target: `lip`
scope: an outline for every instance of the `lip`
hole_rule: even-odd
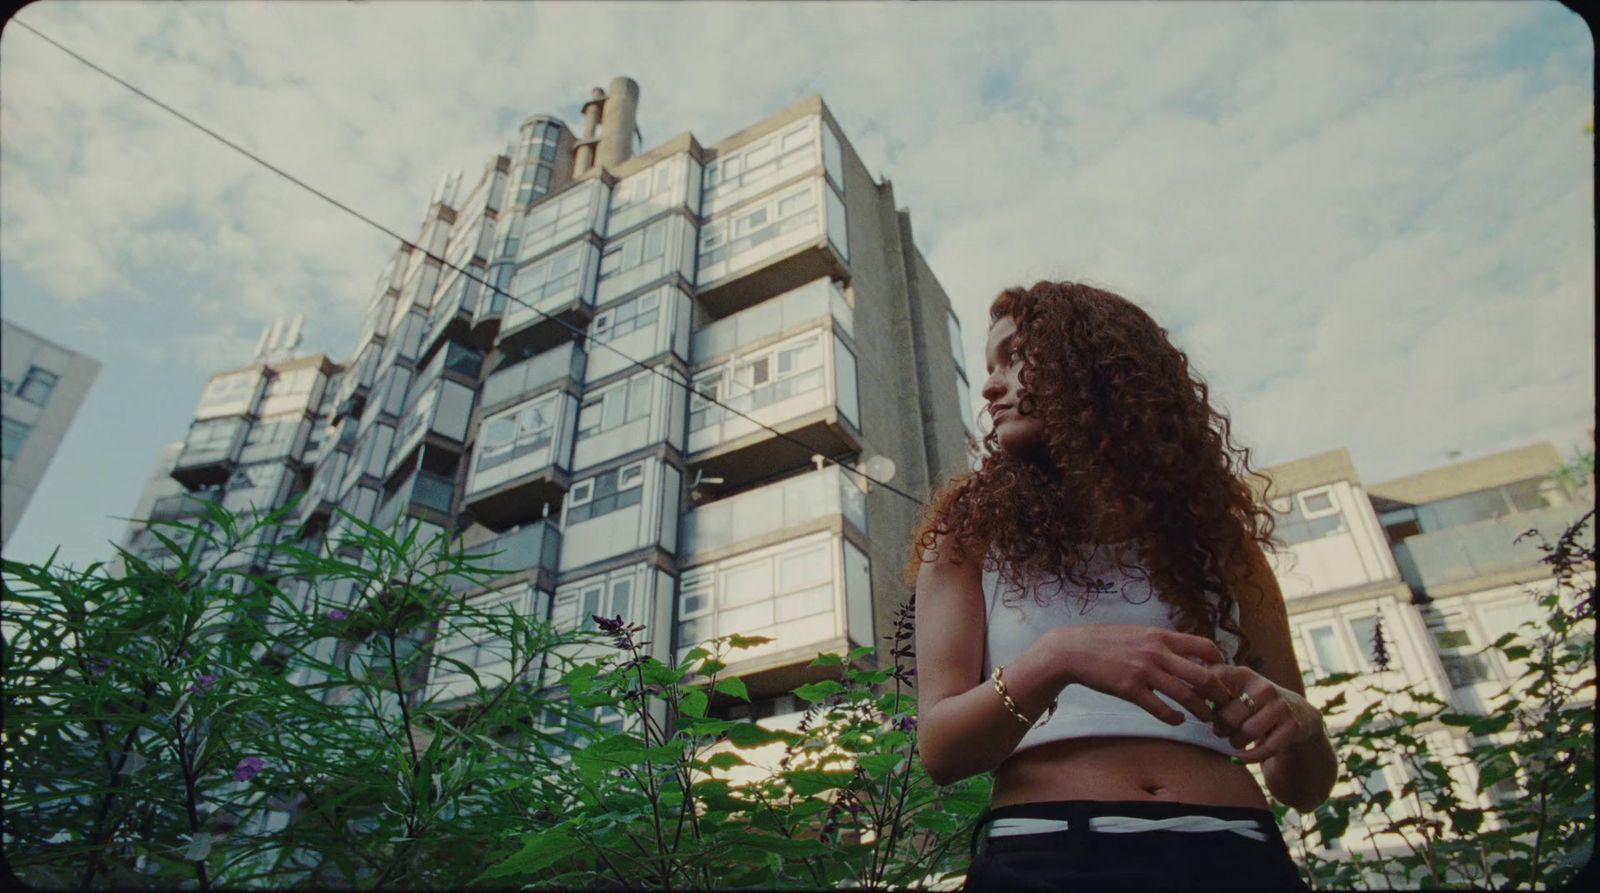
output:
[[[992,420],[997,424],[1003,415],[1011,411],[1012,407],[1008,405],[1000,405],[996,406],[991,406],[990,409]]]

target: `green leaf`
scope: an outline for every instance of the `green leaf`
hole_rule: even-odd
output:
[[[838,682],[828,680],[802,685],[792,690],[795,696],[810,702],[819,702],[830,696],[844,692],[846,687]]]
[[[860,660],[865,657],[874,653],[876,649],[871,646],[861,646],[849,651],[845,659],[848,662],[853,663]]]
[[[716,681],[714,688],[716,692],[736,697],[746,702],[750,700],[746,684],[743,679],[732,677]]]
[[[701,718],[706,716],[709,698],[703,690],[695,689],[689,691],[682,696],[679,706],[682,713],[692,717]]]
[[[730,751],[721,751],[703,761],[712,768],[725,771],[741,765],[749,765],[747,761],[737,753]]]
[[[799,770],[787,773],[786,779],[797,795],[809,796],[848,785],[854,777],[854,772],[840,771]]]
[[[728,739],[737,747],[743,748],[756,747],[771,743],[780,742],[786,743],[799,740],[800,736],[791,732],[766,729],[751,721],[736,722],[726,729]]]
[[[729,646],[734,649],[747,649],[756,647],[774,641],[772,638],[760,636],[747,636],[739,634],[734,634],[727,637]]]
[[[899,768],[905,758],[901,754],[891,752],[862,755],[857,761],[872,778],[879,779]]]
[[[472,883],[515,875],[525,875],[537,872],[556,862],[581,842],[571,830],[572,824],[569,820],[540,833],[524,837],[522,848],[516,853],[478,875]]]
[[[816,659],[809,664],[810,667],[818,667],[841,666],[843,661],[840,655],[833,653],[819,653]]]

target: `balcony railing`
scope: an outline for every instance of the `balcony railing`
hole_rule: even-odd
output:
[[[1551,543],[1589,508],[1583,505],[1564,505],[1504,516],[1412,536],[1395,545],[1394,556],[1403,577],[1419,593],[1474,578],[1538,565],[1544,554],[1538,547],[1539,539],[1531,536],[1515,544],[1519,534],[1535,528]]]
[[[693,335],[692,356],[695,363],[705,363],[734,352],[744,346],[773,335],[798,328],[806,322],[830,315],[839,322],[845,333],[853,338],[853,311],[844,297],[843,289],[831,279],[819,278],[803,286],[703,327]]]
[[[373,521],[375,526],[386,529],[396,521],[407,505],[414,505],[424,507],[443,513],[450,513],[454,491],[454,481],[450,478],[419,469],[411,478],[407,479],[379,510]]]
[[[487,409],[502,405],[545,388],[562,378],[583,381],[587,354],[574,343],[569,342],[551,350],[546,351],[529,359],[495,372],[485,380],[481,394],[482,405]]]
[[[713,502],[685,514],[680,534],[680,547],[684,555],[710,553],[741,542],[753,540],[841,514],[865,534],[867,527],[864,491],[844,472],[835,466],[804,474]]]
[[[560,552],[561,534],[555,525],[545,521],[537,521],[465,549],[465,555],[473,557],[472,563],[493,573],[501,575],[537,570],[554,571]],[[460,591],[473,588],[475,584],[466,578],[459,577],[451,579],[450,588]]]

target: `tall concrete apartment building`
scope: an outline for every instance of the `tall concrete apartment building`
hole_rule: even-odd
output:
[[[292,354],[282,332],[269,332],[251,365],[212,376],[169,474],[184,492],[149,492],[152,517],[192,516],[202,496],[248,514],[302,495],[295,518],[316,546],[351,526],[333,508],[378,525],[420,524],[422,537],[450,530],[473,552],[490,553],[501,576],[468,598],[505,605],[568,629],[617,613],[645,625],[657,656],[668,660],[711,637],[741,632],[775,641],[734,655],[728,672],[744,677],[754,704],[728,708],[763,717],[796,712],[785,692],[820,671],[807,667],[818,653],[880,643],[907,591],[900,577],[917,506],[851,472],[859,468],[924,500],[941,480],[967,466],[967,385],[956,318],[888,184],[872,179],[820,97],[807,98],[712,145],[687,132],[636,152],[638,85],[620,77],[583,104],[581,133],[546,115],[526,119],[513,146],[488,159],[475,183],[448,176],[426,207],[415,245],[400,247],[376,279],[359,339],[347,362]],[[506,669],[489,644],[446,638],[432,647],[475,665],[486,679]],[[465,676],[439,671],[425,690],[449,698],[472,689]],[[317,596],[329,608],[352,600],[347,582]],[[129,548],[154,555],[160,547],[146,532],[132,531]],[[500,294],[452,268],[461,267],[512,296]],[[229,562],[257,560],[245,549]]]
[[[1347,451],[1339,449],[1265,469],[1275,482],[1268,500],[1286,548],[1271,559],[1288,607],[1294,646],[1307,679],[1339,673],[1360,674],[1343,689],[1347,705],[1328,724],[1337,730],[1380,696],[1374,686],[1392,689],[1412,684],[1462,713],[1484,713],[1514,676],[1489,643],[1543,616],[1535,595],[1549,592],[1555,584],[1536,537],[1517,541],[1522,532],[1535,529],[1550,543],[1596,504],[1592,483],[1574,488],[1555,474],[1562,464],[1555,447],[1544,442],[1379,483],[1363,484]],[[1417,814],[1414,803],[1398,794],[1417,769],[1395,757],[1364,779],[1340,782],[1395,793],[1394,818]],[[1463,753],[1476,742],[1465,729],[1440,725],[1423,730],[1435,753]],[[1346,842],[1323,857],[1358,848],[1371,856],[1366,829],[1355,815]],[[1521,796],[1516,781],[1508,779],[1490,788],[1483,803]],[[1386,670],[1374,654],[1375,632],[1380,622],[1389,657]],[[1387,853],[1404,851],[1400,839],[1378,834],[1376,844]],[[1458,779],[1466,792],[1476,789],[1476,775]],[[1595,571],[1589,566],[1578,579],[1592,583]],[[1325,701],[1333,692],[1325,690],[1312,701]]]
[[[0,546],[9,540],[98,373],[100,362],[69,350],[22,327],[0,319],[0,491]]]

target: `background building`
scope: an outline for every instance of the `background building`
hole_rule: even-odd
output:
[[[1576,490],[1556,475],[1563,463],[1553,445],[1541,443],[1370,485],[1362,483],[1347,452],[1341,449],[1264,469],[1274,481],[1269,500],[1285,549],[1271,559],[1287,604],[1295,649],[1307,679],[1339,673],[1361,674],[1344,688],[1346,707],[1328,722],[1333,730],[1347,723],[1378,696],[1373,686],[1393,689],[1412,684],[1464,713],[1483,713],[1513,677],[1498,653],[1483,649],[1501,636],[1543,616],[1534,594],[1548,593],[1554,585],[1537,538],[1517,539],[1525,530],[1538,530],[1550,543],[1595,504],[1592,484]],[[1396,759],[1358,782],[1371,792],[1386,788],[1396,794],[1395,817],[1416,815],[1415,805],[1397,795],[1414,770]],[[1476,742],[1465,729],[1440,725],[1424,731],[1435,753],[1463,753]],[[1508,779],[1490,789],[1488,799],[1520,796],[1515,780]],[[1374,645],[1380,623],[1387,649],[1387,668],[1381,667]],[[1345,837],[1364,843],[1368,831],[1356,820]],[[1400,840],[1378,836],[1384,849],[1401,850]],[[1476,776],[1458,779],[1467,791],[1476,788]],[[1312,696],[1324,701],[1331,691]]]
[[[22,327],[0,320],[0,490],[0,547],[10,538],[100,369],[99,362],[66,349]]]
[[[686,132],[637,153],[638,85],[620,77],[584,104],[581,135],[548,115],[526,119],[515,143],[488,160],[475,182],[447,176],[427,206],[415,245],[402,245],[379,275],[349,364],[293,355],[294,336],[269,333],[252,365],[213,376],[169,473],[183,492],[147,493],[155,518],[195,513],[202,497],[238,510],[271,508],[301,494],[295,517],[312,547],[335,541],[347,525],[334,507],[383,527],[401,522],[453,533],[474,552],[497,552],[501,577],[468,598],[503,603],[568,630],[617,613],[645,625],[656,656],[668,661],[708,638],[737,632],[776,640],[734,656],[727,673],[744,677],[754,703],[714,705],[714,710],[799,719],[787,691],[821,671],[807,667],[818,653],[878,644],[906,590],[899,577],[917,506],[850,473],[859,468],[920,498],[966,464],[968,388],[960,354],[959,324],[887,182],[873,181],[820,97],[806,98],[714,145]],[[444,636],[432,648],[468,662],[485,678],[507,671],[492,649]],[[465,675],[440,670],[418,694],[451,699],[472,689]],[[297,596],[339,608],[354,598],[347,587]],[[160,544],[134,530],[130,544],[154,554]],[[463,268],[514,297],[496,293],[453,268]],[[225,566],[257,560],[244,549]]]

